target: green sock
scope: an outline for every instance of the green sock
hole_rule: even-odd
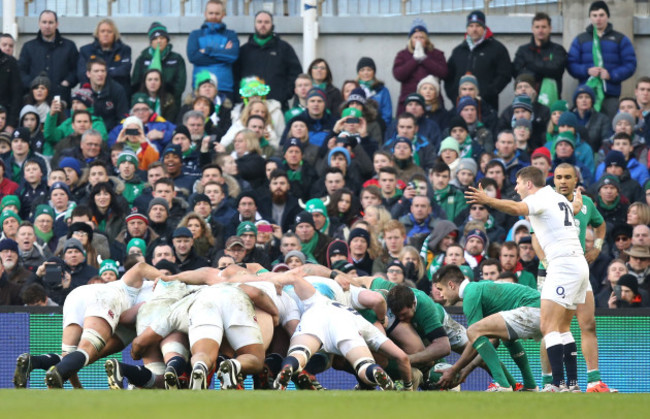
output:
[[[502,387],[509,387],[510,385],[502,369],[496,350],[487,337],[481,336],[473,343],[473,347],[477,350],[488,367],[494,380]]]
[[[553,378],[552,379],[552,374],[542,374],[542,385],[545,386],[548,384],[552,384]]]
[[[591,383],[601,381],[601,378],[599,370],[592,370],[587,372],[588,383]]]
[[[511,356],[513,360],[521,371],[523,379],[523,384],[526,389],[533,389],[537,386],[528,361],[526,353],[523,346],[519,340],[515,340],[517,341],[511,342],[505,341],[504,344],[508,349]]]
[[[511,374],[505,365],[506,364],[501,363],[501,367],[504,374],[505,375],[508,382],[513,389],[515,388],[517,383],[516,380]]]

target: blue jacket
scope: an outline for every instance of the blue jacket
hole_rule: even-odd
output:
[[[621,92],[621,83],[632,76],[636,70],[637,62],[634,47],[628,37],[619,32],[613,30],[612,24],[609,23],[600,40],[601,50],[605,67],[610,75],[610,80],[606,80],[606,95],[618,97]],[[570,74],[582,84],[589,78],[588,69],[594,66],[592,53],[593,35],[593,26],[589,25],[584,32],[574,39],[569,50],[567,67]]]
[[[190,62],[194,65],[192,87],[194,84],[194,80],[197,73],[203,70],[208,70],[217,76],[219,91],[226,92],[235,92],[235,88],[233,78],[232,65],[236,61],[239,54],[239,41],[235,32],[227,29],[225,24],[217,23],[204,22],[200,29],[192,31],[189,36],[187,44],[187,55]],[[228,42],[232,42],[232,47],[227,49],[225,47]]]
[[[645,186],[645,182],[650,178],[650,176],[648,172],[648,168],[640,163],[633,157],[628,160],[627,165],[628,170],[631,178],[638,182],[641,187]],[[605,163],[601,162],[596,170],[596,174],[595,179],[600,179],[605,171]]]
[[[595,168],[595,162],[593,152],[591,147],[585,142],[581,138],[579,134],[576,134],[575,139],[576,139],[575,144],[574,153],[577,161],[579,165],[585,169],[589,170],[591,175],[593,176]],[[555,143],[555,138],[554,140],[546,142],[545,147],[550,150],[554,150]],[[597,174],[593,179],[598,179],[600,178]]]
[[[379,106],[379,113],[381,117],[384,121],[387,127],[391,125],[393,112],[392,107],[392,102],[389,90],[385,86],[382,82],[377,82],[370,88],[372,89],[364,88],[367,98],[371,98],[377,102]]]
[[[80,85],[89,82],[86,72],[86,66],[88,61],[93,58],[102,58],[106,62],[108,74],[111,78],[122,86],[126,94],[130,97],[131,85],[131,79],[130,75],[132,63],[131,58],[131,47],[125,44],[119,39],[115,42],[110,50],[103,50],[96,38],[92,43],[82,46],[79,52],[79,58],[77,66],[77,74]]]
[[[154,141],[150,141],[161,154],[165,147],[171,140],[176,126],[172,123],[165,120],[154,113],[146,124],[144,124],[145,134],[151,130],[158,130],[164,133],[163,139]],[[111,130],[108,135],[108,146],[111,147],[116,141],[123,126],[122,122]]]
[[[434,152],[437,153],[442,139],[442,135],[441,130],[436,122],[432,119],[430,119],[425,116],[421,116],[418,120],[418,131],[417,133],[418,137],[424,137],[433,148]],[[396,119],[387,127],[385,135],[384,144],[390,140],[395,138],[397,134],[397,125],[398,119]]]

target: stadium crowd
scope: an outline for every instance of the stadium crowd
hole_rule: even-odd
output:
[[[453,51],[440,51],[424,20],[414,19],[404,48],[395,55],[392,76],[400,82],[396,111],[372,57],[361,57],[338,88],[325,58],[314,59],[305,75],[293,47],[276,33],[272,15],[261,10],[254,18],[255,33],[243,45],[225,23],[226,9],[219,0],[206,4],[205,22],[190,34],[186,47],[189,64],[176,52],[164,24],[153,22],[147,32],[151,44],[134,59],[112,19],[101,19],[90,43],[79,48],[61,34],[55,12],[41,12],[37,37],[24,44],[16,61],[11,36],[0,36],[0,137],[1,257],[0,304],[61,306],[78,286],[114,282],[135,266],[151,265],[181,275],[206,267],[223,268],[224,258],[238,264],[255,264],[272,273],[318,264],[351,277],[380,277],[422,292],[427,300],[445,304],[445,298],[434,284],[439,269],[456,264],[466,279],[520,283],[536,291],[542,263],[534,251],[530,222],[477,203],[466,203],[467,188],[480,186],[491,197],[519,200],[514,187],[518,170],[532,165],[544,173],[547,183],[569,198],[576,189],[594,201],[583,243],[597,308],[650,307],[650,160],[646,138],[650,138],[650,76],[637,78],[634,97],[620,97],[621,83],[633,75],[638,61],[631,41],[612,27],[608,5],[598,0],[587,10],[591,23],[572,43],[569,51],[550,40],[551,18],[542,12],[533,16],[531,42],[519,47],[513,57],[490,29],[485,15],[477,10],[467,15],[467,34]],[[560,99],[564,70],[580,82],[569,101]],[[513,79],[515,94],[512,104],[499,110],[499,95]],[[183,97],[188,75],[193,90]],[[441,88],[453,104],[446,110]]]

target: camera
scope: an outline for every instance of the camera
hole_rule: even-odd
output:
[[[617,285],[613,287],[614,294],[619,302],[622,301],[621,290],[621,286],[619,285]]]
[[[44,278],[44,283],[53,288],[62,286],[62,270],[60,265],[54,264],[47,264],[46,267],[46,272]]]
[[[126,135],[134,136],[138,136],[140,135],[140,131],[136,128],[131,128],[133,129],[126,129],[125,132]]]

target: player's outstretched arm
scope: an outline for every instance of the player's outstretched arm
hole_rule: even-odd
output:
[[[274,325],[278,326],[279,320],[279,312],[276,306],[268,295],[258,288],[257,288],[243,284],[239,288],[246,293],[252,301],[255,306],[256,307],[266,312],[273,317]]]
[[[462,370],[465,367],[475,358],[478,353],[470,343],[467,343],[463,352],[461,356],[452,367],[446,370],[439,371],[443,374],[442,375],[439,381],[439,385],[443,388],[449,388],[459,384],[455,382],[455,378],[458,372]]]
[[[389,339],[379,347],[379,352],[383,355],[396,360],[401,377],[405,383],[412,383],[412,375],[411,364],[409,360],[409,356],[392,341]]]
[[[410,363],[415,366],[425,366],[429,367],[433,365],[435,361],[448,355],[451,353],[451,348],[449,338],[446,336],[441,336],[435,339],[422,351],[409,355]]]
[[[165,276],[162,272],[150,265],[144,262],[139,262],[130,269],[126,271],[121,280],[128,286],[136,288],[140,288],[142,285],[144,279],[148,279],[152,280]]]
[[[523,202],[519,202],[508,200],[494,198],[488,197],[480,184],[478,189],[471,186],[468,189],[465,193],[465,197],[468,204],[477,203],[487,205],[497,210],[511,215],[520,216],[524,216],[529,215],[529,210],[527,204]]]
[[[166,281],[178,280],[189,285],[211,285],[225,281],[219,274],[223,272],[218,269],[207,267],[182,272],[178,274],[160,278]]]
[[[573,209],[573,213],[574,215],[578,214],[581,210],[583,205],[582,195],[579,189],[576,189],[574,193],[574,198],[572,203]]]
[[[142,356],[147,348],[153,345],[158,345],[162,341],[163,337],[154,332],[151,327],[147,327],[144,332],[135,338],[132,342],[132,346],[131,353],[132,359],[137,360],[141,359]]]
[[[377,317],[377,320],[383,325],[385,322],[385,318],[387,311],[387,305],[386,301],[383,296],[379,293],[374,291],[368,290],[362,290],[359,294],[359,303],[365,307],[370,309],[374,311]]]
[[[350,280],[352,285],[360,287],[364,287],[368,289],[370,289],[373,281],[375,278],[374,276],[364,276],[362,277],[355,277]]]

